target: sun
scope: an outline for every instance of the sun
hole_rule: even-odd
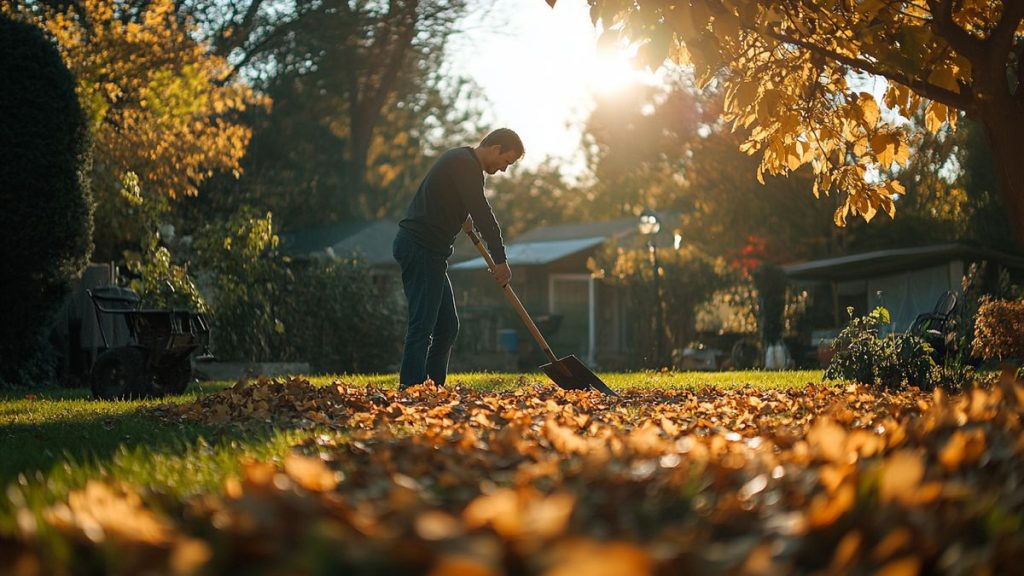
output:
[[[619,49],[605,48],[595,52],[593,58],[589,60],[585,74],[587,80],[588,88],[597,95],[610,95],[630,88],[641,82],[642,73],[634,65],[632,56],[628,51]]]

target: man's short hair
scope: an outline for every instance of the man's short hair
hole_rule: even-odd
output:
[[[489,133],[481,142],[481,146],[490,146],[499,145],[503,153],[512,150],[516,151],[520,157],[526,153],[521,139],[517,133],[510,129],[506,128],[499,128]]]

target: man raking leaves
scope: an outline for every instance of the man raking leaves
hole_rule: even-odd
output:
[[[445,384],[450,353],[459,329],[455,300],[447,270],[455,238],[463,227],[471,229],[475,221],[496,263],[492,272],[499,285],[507,285],[512,275],[506,259],[500,228],[484,195],[484,173],[491,175],[504,170],[523,156],[524,149],[521,139],[513,130],[502,128],[489,133],[476,147],[464,147],[448,150],[437,160],[421,183],[400,223],[393,247],[394,257],[401,266],[403,287],[408,304],[408,325],[400,374],[400,389],[419,384],[430,378],[438,385]]]
[[[469,235],[485,259],[492,274],[552,362],[541,367],[555,383],[565,389],[586,389],[592,387],[609,394],[615,394],[574,356],[557,359],[512,290],[510,284],[512,274],[506,258],[500,227],[483,192],[483,172],[490,175],[504,171],[525,154],[521,138],[511,129],[501,128],[490,133],[475,147],[455,148],[444,153],[432,167],[420,185],[400,223],[393,247],[394,257],[401,266],[403,286],[409,309],[408,325],[400,374],[400,390],[432,379],[438,385],[445,384],[450,355],[459,327],[454,295],[447,272],[448,259],[453,252],[455,238],[461,228]],[[474,224],[487,244],[486,249],[473,229]]]

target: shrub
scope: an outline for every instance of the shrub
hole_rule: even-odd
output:
[[[133,209],[141,236],[140,251],[124,251],[127,269],[134,276],[130,283],[130,288],[140,295],[140,306],[150,308],[185,308],[200,312],[208,311],[204,300],[197,287],[187,264],[179,264],[174,262],[169,248],[163,242],[160,220],[167,210],[167,199],[151,194],[143,195],[138,176],[133,172],[128,172],[122,179],[122,197]]]
[[[825,380],[849,380],[890,389],[899,389],[907,385],[913,385],[926,389],[933,388],[939,377],[937,367],[931,356],[932,349],[922,338],[906,333],[893,333],[879,338],[879,328],[891,324],[889,311],[880,306],[864,317],[852,319],[852,309],[847,309],[851,315],[851,322],[839,335],[833,343],[835,354],[824,375]]]
[[[975,321],[973,348],[973,355],[985,360],[996,359],[1000,360],[1024,358],[1024,300],[1013,301],[988,298],[982,298]]]
[[[204,231],[195,244],[202,273],[209,277],[208,302],[211,312],[213,354],[223,360],[270,361],[309,361],[315,370],[325,372],[368,372],[388,369],[399,361],[401,339],[404,332],[400,303],[395,294],[381,294],[371,281],[368,267],[359,260],[319,260],[294,262],[278,253],[271,213],[260,217],[253,209],[243,208],[224,224],[213,226]]]
[[[0,115],[3,127],[0,134],[0,229],[4,235],[0,244],[0,260],[4,267],[0,296],[4,309],[0,332],[0,383],[25,383],[53,377],[44,360],[43,333],[71,283],[88,261],[91,252],[92,210],[90,191],[86,174],[89,168],[86,122],[75,92],[75,79],[64,65],[57,50],[37,27],[0,15]]]
[[[277,251],[278,238],[272,231],[272,214],[261,216],[253,209],[243,206],[226,221],[209,225],[199,233],[195,245],[198,269],[209,280],[203,287],[211,313],[211,348],[214,355],[221,360],[243,360],[261,362],[291,360],[282,353],[281,335],[285,331],[275,308],[279,293],[288,282],[288,270],[283,259]]]
[[[278,307],[285,331],[287,347],[297,359],[309,360],[315,370],[322,372],[378,372],[388,370],[400,361],[400,347],[405,328],[401,305],[396,293],[381,293],[371,280],[368,268],[361,260],[313,260],[302,266],[293,265],[292,285]]]
[[[156,237],[151,237],[145,250],[136,258],[129,258],[127,263],[129,270],[137,277],[131,280],[129,287],[140,295],[140,307],[164,309],[168,308],[179,309],[187,309],[199,312],[208,312],[206,304],[189,272],[188,265],[174,263],[169,248],[159,245]]]

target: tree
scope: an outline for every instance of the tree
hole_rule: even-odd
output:
[[[720,82],[725,90],[724,118],[747,135],[742,150],[761,155],[756,175],[787,173],[809,165],[814,173],[813,195],[840,192],[842,201],[833,218],[842,227],[851,215],[870,220],[880,211],[895,214],[893,196],[905,191],[900,181],[873,175],[909,161],[906,126],[883,116],[881,107],[857,74],[873,75],[889,81],[881,103],[908,119],[921,109],[929,131],[957,122],[961,111],[982,125],[999,169],[999,184],[1008,219],[1018,245],[1024,246],[1024,163],[1018,161],[1019,134],[1024,133],[1024,57],[1024,2],[991,0],[790,0],[783,2],[751,0],[590,0],[593,22],[602,24],[607,33],[643,42],[639,57],[655,67],[666,59],[693,64],[702,83]]]
[[[948,242],[968,241],[991,247],[1001,248],[1013,242],[999,195],[991,154],[981,126],[971,120],[963,120],[955,132],[947,126],[933,133],[918,127],[910,133],[911,153],[908,165],[895,174],[906,184],[906,193],[895,200],[901,215],[897,220],[884,219],[877,223],[854,222],[849,226],[846,247],[853,251],[879,250],[895,246],[906,246]],[[919,114],[914,118],[916,126],[923,126],[923,116]]]
[[[672,352],[679,351],[692,344],[697,336],[696,325],[699,307],[708,302],[718,289],[725,287],[728,277],[723,261],[711,257],[692,246],[685,246],[680,249],[659,249],[657,257],[658,267],[655,273],[653,254],[641,246],[639,237],[635,246],[607,246],[588,261],[588,267],[610,284],[627,290],[632,308],[625,321],[627,333],[633,340],[633,362],[657,369],[666,366]],[[659,274],[660,282],[654,282],[654,273]],[[656,357],[659,351],[664,357]]]
[[[278,81],[268,93],[275,103],[271,111],[258,110],[252,113],[253,138],[242,164],[246,176],[237,180],[225,175],[215,178],[207,187],[209,192],[189,202],[195,209],[229,215],[240,202],[271,210],[282,225],[291,229],[355,219],[393,217],[402,214],[435,155],[449,146],[473,141],[481,132],[472,121],[475,109],[467,88],[455,81],[443,81],[440,70],[412,74],[392,98],[376,127],[372,145],[368,151],[364,185],[357,190],[349,187],[348,141],[343,128],[347,116],[337,93],[321,88],[325,79],[342,74],[345,68],[318,68],[317,72]]]
[[[588,209],[594,198],[593,192],[580,185],[571,182],[562,174],[560,163],[548,158],[535,167],[523,166],[513,166],[506,176],[487,182],[488,200],[502,227],[502,234],[507,238],[513,238],[536,227],[560,224],[572,221],[576,222],[594,217]]]
[[[757,160],[737,150],[741,141],[720,119],[724,95],[716,89],[699,90],[693,85],[692,76],[680,70],[665,87],[646,89],[600,100],[586,123],[585,132],[590,169],[595,179],[587,209],[600,209],[612,216],[639,212],[644,206],[681,214],[680,221],[665,223],[680,233],[685,243],[697,246],[708,253],[725,256],[734,264],[749,271],[762,261],[777,263],[829,255],[842,249],[827,216],[832,210],[823,203],[798,202],[812,184],[807,168],[784,177],[767,177],[762,187],[751,177],[757,166]],[[787,210],[774,209],[786,204]]]
[[[687,203],[681,198],[686,182],[686,168],[700,121],[700,103],[685,89],[686,75],[678,71],[664,87],[645,86],[597,97],[595,108],[585,122],[583,144],[593,181],[591,189],[592,199],[587,208],[591,216],[617,217],[623,214],[639,215],[644,208],[678,211]]]
[[[395,196],[395,190],[413,192],[435,149],[471,131],[474,106],[463,106],[473,87],[443,70],[447,43],[465,9],[464,1],[410,0],[296,2],[282,6],[263,0],[242,0],[230,3],[227,10],[199,2],[186,2],[183,9],[196,17],[210,33],[213,46],[276,102],[272,113],[252,119],[257,132],[247,163],[257,178],[245,184],[260,198],[249,198],[248,202],[268,205],[288,226],[392,215],[405,206],[408,196]],[[299,197],[312,208],[305,214],[289,214],[297,202],[280,202],[283,195]]]
[[[0,326],[0,382],[30,383],[47,375],[40,359],[42,333],[73,280],[88,262],[91,249],[92,210],[88,176],[88,140],[85,117],[75,94],[75,79],[61,61],[58,51],[35,25],[13,21],[0,11],[0,117],[4,118],[0,138],[0,231],[0,255],[4,278],[0,295],[5,308]]]
[[[720,119],[725,97],[717,87],[696,88],[687,73],[679,73],[663,87],[645,89],[601,99],[586,123],[584,136],[594,184],[587,189],[588,201],[572,213],[620,215],[646,205],[681,213],[681,221],[672,222],[687,244],[694,244],[709,253],[725,256],[733,266],[749,273],[764,261],[776,264],[888,247],[971,240],[990,246],[1004,246],[1009,240],[1005,219],[999,211],[988,150],[980,127],[969,119],[960,122],[958,131],[946,126],[932,134],[924,128],[924,114],[917,114],[907,128],[911,152],[906,166],[891,172],[906,184],[906,192],[895,199],[901,214],[900,219],[854,220],[841,229],[832,225],[828,216],[835,210],[837,198],[816,202],[799,201],[813,185],[813,172],[807,165],[782,176],[766,176],[763,186],[750,177],[761,161],[738,150],[743,140]]]
[[[195,26],[177,15],[173,0],[156,0],[135,4],[106,0],[78,0],[64,10],[40,9],[33,3],[20,0],[2,0],[11,11],[45,29],[57,43],[65,63],[76,76],[78,94],[86,112],[94,146],[93,184],[97,207],[97,257],[104,259],[120,259],[123,248],[139,243],[138,216],[130,201],[133,188],[123,184],[130,173],[138,176],[141,193],[151,202],[196,194],[200,184],[216,171],[237,171],[251,131],[234,117],[238,112],[259,101],[247,85],[227,80],[232,70],[225,59],[211,53],[209,45],[195,40]]]

